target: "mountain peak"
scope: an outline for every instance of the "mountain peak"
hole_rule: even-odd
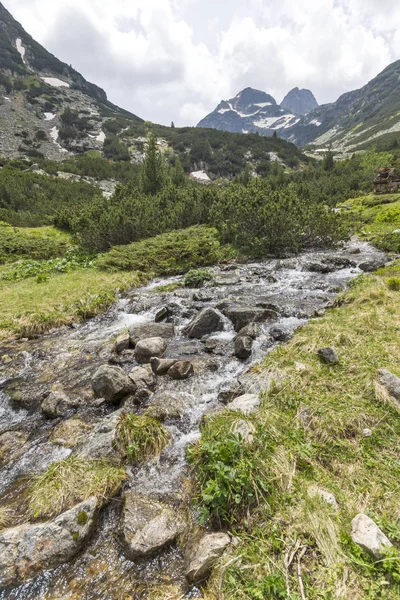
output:
[[[303,116],[307,114],[319,106],[313,94],[310,90],[306,89],[300,89],[297,87],[295,87],[286,95],[281,104],[281,107],[298,116]]]

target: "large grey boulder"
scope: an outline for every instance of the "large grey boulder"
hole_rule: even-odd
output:
[[[231,402],[227,404],[227,409],[243,412],[241,413],[245,414],[250,414],[256,411],[259,407],[261,403],[260,399],[258,394],[245,394],[236,398]]]
[[[235,331],[239,332],[242,329],[251,323],[259,323],[268,320],[275,320],[278,316],[277,311],[271,308],[245,307],[231,307],[226,310],[226,315],[233,323]]]
[[[189,378],[194,375],[194,369],[193,364],[189,361],[177,361],[168,371],[168,376],[175,380],[184,380]]]
[[[130,345],[130,337],[128,332],[119,335],[116,339],[114,345],[114,350],[116,354],[119,354],[128,349]]]
[[[168,339],[173,338],[175,334],[175,330],[173,324],[168,323],[156,322],[151,323],[147,323],[133,326],[129,332],[130,342],[133,347],[140,341],[145,339],[157,337],[159,338]]]
[[[190,583],[194,583],[199,582],[208,577],[212,568],[227,548],[231,542],[229,535],[225,533],[211,533],[204,535],[189,542],[185,555],[185,574]]]
[[[189,324],[185,329],[184,332],[189,338],[194,338],[199,339],[206,335],[210,334],[217,331],[221,331],[224,329],[223,318],[221,314],[216,310],[212,308],[207,308],[200,311],[200,312]]]
[[[238,333],[238,336],[248,336],[252,338],[253,339],[255,339],[260,336],[261,332],[261,325],[257,323],[251,322],[240,330]]]
[[[383,368],[378,370],[379,376],[380,376],[379,381],[380,385],[383,386],[390,396],[395,400],[398,407],[400,410],[400,378],[395,375],[386,369]]]
[[[96,525],[98,506],[98,498],[92,497],[60,515],[52,521],[39,524],[27,524],[4,530],[0,534],[0,589],[10,585],[19,584],[45,570],[52,569],[73,559],[92,535]]]
[[[92,386],[95,396],[99,398],[104,398],[109,404],[116,404],[123,398],[135,391],[135,386],[133,382],[121,367],[108,365],[104,365],[97,370],[92,379]]]
[[[161,357],[164,353],[167,347],[165,339],[158,337],[152,337],[141,340],[137,343],[135,347],[135,358],[140,364],[150,363],[150,359],[153,357]]]
[[[185,522],[181,515],[166,505],[152,500],[147,497],[132,493],[126,493],[122,510],[121,529],[120,535],[125,554],[132,559],[142,558],[153,555],[176,540],[179,535],[184,531]]]
[[[250,336],[236,336],[234,343],[234,353],[237,358],[242,359],[246,359],[250,357],[252,353],[252,349],[253,341]]]
[[[122,409],[115,412],[101,420],[86,437],[86,441],[75,449],[74,453],[88,459],[106,459],[113,464],[120,465],[123,458],[123,454],[119,448],[117,442],[117,429],[120,418],[124,411]]]
[[[166,392],[158,392],[153,397],[151,405],[146,409],[145,414],[161,421],[168,419],[176,419],[181,418],[186,414],[193,404],[193,401],[191,397],[185,394]]]
[[[79,401],[75,398],[71,398],[62,391],[53,391],[42,401],[41,405],[41,409],[45,416],[52,419],[55,418],[65,416],[73,409],[79,407]]]
[[[385,548],[389,548],[393,545],[386,536],[370,517],[364,514],[360,513],[352,520],[351,539],[355,543],[378,559],[383,557]]]
[[[179,359],[165,359],[154,357],[152,357],[150,361],[151,369],[155,375],[165,375],[168,371]]]
[[[156,385],[156,380],[152,371],[149,365],[147,365],[140,367],[135,367],[130,371],[129,376],[135,385],[137,389],[147,388],[152,390]]]
[[[384,255],[380,256],[374,256],[366,259],[358,264],[359,269],[360,269],[365,272],[371,272],[385,266],[386,262],[386,259]]]

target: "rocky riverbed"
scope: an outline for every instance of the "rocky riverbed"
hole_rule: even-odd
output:
[[[0,533],[0,599],[96,599],[147,598],[153,585],[177,586],[185,598],[202,597],[196,584],[205,577],[212,563],[231,541],[225,533],[199,531],[187,500],[186,447],[200,437],[200,425],[204,415],[227,404],[238,411],[256,410],[260,402],[259,393],[269,385],[250,373],[252,367],[277,345],[284,342],[309,319],[323,312],[351,279],[385,264],[385,256],[365,243],[353,241],[339,251],[306,253],[298,257],[250,264],[221,265],[212,269],[213,279],[200,289],[175,288],[181,278],[159,280],[125,295],[107,313],[84,324],[56,331],[35,340],[20,340],[4,343],[0,350],[0,513],[9,516]],[[127,478],[120,493],[106,505],[90,498],[48,522],[32,522],[26,509],[26,491],[33,476],[43,473],[50,464],[72,455],[106,459],[118,465],[127,463],[115,445],[115,424],[124,412],[151,416],[163,423],[169,440],[159,456],[127,467]]]

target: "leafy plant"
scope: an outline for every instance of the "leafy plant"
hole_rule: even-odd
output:
[[[183,281],[183,285],[186,287],[201,287],[204,283],[213,279],[213,275],[211,270],[207,269],[192,269],[186,274]]]

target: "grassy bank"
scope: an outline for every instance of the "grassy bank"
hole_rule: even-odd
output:
[[[396,600],[400,597],[400,515],[398,497],[400,474],[400,421],[398,411],[376,384],[378,368],[383,367],[400,376],[400,292],[391,290],[390,278],[400,278],[400,263],[369,276],[360,276],[349,291],[340,296],[336,307],[300,330],[291,342],[269,354],[257,372],[264,381],[276,381],[263,395],[262,408],[252,422],[257,431],[250,450],[233,448],[230,418],[224,427],[219,417],[205,424],[205,438],[191,454],[199,479],[208,473],[208,481],[201,481],[198,497],[201,511],[236,534],[239,543],[209,583],[207,599],[257,600],[263,598],[300,600],[302,583],[306,599],[381,599]],[[383,560],[375,561],[350,540],[351,520],[359,512],[367,513],[383,530],[395,546]],[[316,349],[333,345],[341,359],[337,365],[327,366],[319,360]],[[333,507],[320,497],[318,489],[334,494],[339,507]],[[372,430],[369,438],[363,433],[366,428]]]

